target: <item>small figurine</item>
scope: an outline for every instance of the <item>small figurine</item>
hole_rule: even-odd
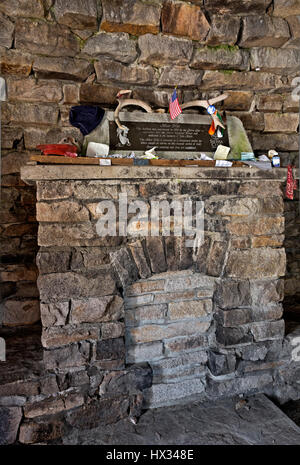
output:
[[[77,147],[79,154],[81,151],[81,144],[79,140],[70,136],[69,136],[62,138],[59,142],[59,144],[70,144]]]

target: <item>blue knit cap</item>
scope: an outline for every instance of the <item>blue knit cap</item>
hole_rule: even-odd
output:
[[[73,106],[70,110],[69,120],[71,125],[80,129],[81,133],[85,136],[91,132],[99,125],[103,118],[105,111],[101,108],[97,106],[81,105],[83,106]]]

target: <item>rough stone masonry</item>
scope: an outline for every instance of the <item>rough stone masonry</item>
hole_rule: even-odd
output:
[[[73,424],[114,421],[128,413],[138,417],[143,400],[163,393],[165,377],[170,381],[174,372],[181,372],[183,385],[173,389],[173,396],[185,392],[184,373],[195,374],[194,386],[205,396],[264,390],[283,400],[297,397],[297,365],[289,363],[296,335],[292,333],[284,339],[281,302],[284,288],[285,301],[295,309],[300,294],[299,221],[296,202],[282,202],[283,177],[266,182],[262,179],[218,179],[221,174],[214,170],[214,179],[192,179],[184,181],[149,179],[144,183],[125,183],[133,198],[149,198],[154,195],[203,195],[212,200],[207,221],[207,252],[195,262],[178,241],[138,241],[127,246],[114,239],[103,245],[95,235],[94,203],[102,198],[116,198],[121,182],[94,182],[91,170],[86,181],[75,180],[70,174],[68,180],[38,181],[39,242],[41,246],[38,258],[41,305],[36,281],[38,272],[35,261],[37,250],[36,187],[27,185],[20,179],[20,169],[34,152],[37,144],[58,142],[65,134],[81,138],[68,119],[70,106],[82,103],[98,104],[105,108],[113,108],[119,88],[132,88],[134,97],[142,98],[154,107],[167,107],[173,86],[177,84],[180,103],[200,97],[208,98],[224,90],[230,94],[222,109],[242,119],[257,155],[275,147],[280,152],[282,164],[297,163],[299,103],[292,100],[293,78],[299,76],[300,0],[196,0],[189,2],[154,0],[72,0],[3,0],[0,5],[0,45],[1,75],[5,77],[8,89],[8,102],[2,105],[1,271],[1,292],[3,300],[0,317],[3,330],[36,323],[42,316],[44,360],[40,360],[34,341],[28,343],[28,366],[21,369],[23,378],[16,383],[9,369],[1,384],[1,418],[5,441],[31,443],[57,438]],[[124,317],[125,288],[159,274],[184,270],[210,277],[213,283],[212,310],[208,312],[210,327],[199,338],[177,341],[174,332],[172,351],[181,353],[169,366],[168,358],[157,360],[158,370],[139,361],[130,371],[124,366],[131,349],[123,342],[130,325]],[[168,326],[174,309],[167,300],[163,305],[164,325]],[[190,300],[205,301],[196,293],[208,290],[199,284]],[[152,344],[152,355],[160,342],[153,340],[135,344]],[[182,295],[175,303],[183,308],[186,302]],[[18,341],[18,354],[24,349],[24,341]],[[144,311],[137,306],[130,310],[139,315]],[[231,214],[236,209],[244,214],[239,218]],[[287,269],[284,277],[284,248],[286,252]],[[159,312],[150,325],[159,325]],[[109,275],[113,259],[116,275]],[[198,363],[193,361],[191,353],[199,354]],[[30,359],[38,365],[29,371]],[[157,253],[165,260],[157,262]],[[162,288],[157,294],[168,294]]]
[[[115,96],[120,88],[132,88],[134,97],[142,98],[154,107],[167,107],[172,87],[177,84],[180,103],[196,98],[208,97],[226,89],[230,96],[224,103],[223,109],[241,118],[257,154],[274,148],[279,151],[283,165],[297,160],[298,140],[297,133],[299,104],[291,98],[293,77],[299,76],[300,56],[300,5],[298,0],[200,0],[189,2],[154,0],[75,0],[71,1],[55,0],[2,0],[0,7],[0,71],[7,81],[8,102],[2,105],[2,170],[1,235],[1,288],[6,318],[0,317],[4,326],[30,325],[40,319],[35,263],[37,230],[34,188],[24,185],[19,176],[20,168],[35,150],[37,144],[58,142],[65,135],[80,137],[78,131],[69,125],[68,116],[70,106],[81,103],[99,104],[104,107],[113,107],[116,103]],[[287,201],[286,206],[286,244],[288,264],[285,289],[287,303],[294,307],[300,295],[299,224],[296,214],[296,202]]]
[[[21,443],[31,443],[58,439],[74,427],[93,428],[100,423],[107,424],[129,416],[134,419],[138,418],[143,408],[172,404],[193,399],[214,399],[239,394],[265,393],[282,402],[299,397],[299,361],[293,357],[294,344],[299,338],[299,329],[285,336],[282,306],[286,255],[283,247],[284,217],[281,184],[285,170],[268,173],[244,168],[227,171],[223,169],[175,168],[158,170],[154,167],[75,167],[26,166],[22,170],[22,178],[27,182],[37,184],[37,212],[39,224],[38,281],[41,303],[43,357],[41,361],[41,374],[33,379],[23,379],[23,390],[18,383],[8,383],[1,387],[8,397],[0,400],[8,416],[7,423]],[[187,195],[205,202],[205,242],[196,256],[185,245],[185,237],[146,236],[142,233],[134,237],[99,237],[96,230],[97,214],[96,205],[103,199],[117,203],[119,193],[126,191],[130,200],[186,199]],[[66,216],[65,211],[72,211],[72,215]]]

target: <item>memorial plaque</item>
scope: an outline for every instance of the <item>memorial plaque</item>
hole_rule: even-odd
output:
[[[128,128],[129,132],[121,137],[118,133],[118,128],[114,120],[114,112],[107,111],[100,125],[91,133],[85,138],[84,145],[85,149],[89,141],[108,144],[110,148],[109,154],[119,154],[122,156],[128,156],[133,152],[138,156],[142,156],[146,150],[157,147],[156,152],[159,157],[170,159],[191,159],[199,157],[202,152],[212,157],[219,145],[223,145],[232,148],[228,158],[230,159],[235,149],[232,143],[233,138],[232,133],[234,132],[236,140],[238,132],[238,144],[234,144],[240,147],[242,135],[245,139],[245,132],[240,121],[235,117],[227,116],[228,129],[226,126],[223,137],[219,138],[217,134],[210,136],[208,132],[212,121],[209,115],[191,114],[182,114],[172,121],[169,114],[146,113],[138,111],[130,112],[121,112],[119,115],[120,123]],[[235,120],[239,121],[242,128],[233,131],[232,126],[236,127]]]
[[[210,136],[208,132],[210,126],[208,125],[173,123],[156,123],[150,122],[146,123],[138,122],[126,122],[122,123],[129,129],[128,136],[128,143],[122,144],[119,140],[117,134],[117,127],[114,121],[109,123],[110,143],[110,149],[115,151],[126,148],[130,148],[134,151],[145,151],[157,146],[157,152],[161,151],[200,152],[210,152],[215,151],[219,144],[228,145],[228,139],[227,132],[224,133],[224,137],[220,138],[216,135]]]
[[[117,124],[113,121],[109,121],[110,149],[114,151],[123,150],[141,151],[143,152],[150,149],[155,146],[157,153],[163,152],[186,152],[190,153],[209,152],[214,152],[220,144],[228,146],[229,143],[226,129],[224,135],[221,139],[216,135],[210,136],[208,132],[210,124],[201,124],[186,122],[142,122],[122,121],[122,124],[126,126],[129,130],[126,143],[122,144],[119,139],[117,133]]]

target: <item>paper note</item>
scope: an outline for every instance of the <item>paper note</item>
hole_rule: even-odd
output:
[[[110,166],[111,164],[111,160],[109,159],[100,159],[99,162],[100,165],[105,166]]]
[[[7,100],[6,85],[5,81],[3,77],[0,77],[0,103],[1,101],[5,101]]]
[[[215,166],[218,167],[230,167],[232,166],[232,162],[224,160],[216,160]]]
[[[230,151],[230,147],[222,146],[224,145],[219,145],[214,155],[214,159],[217,160],[225,160],[227,157]]]

